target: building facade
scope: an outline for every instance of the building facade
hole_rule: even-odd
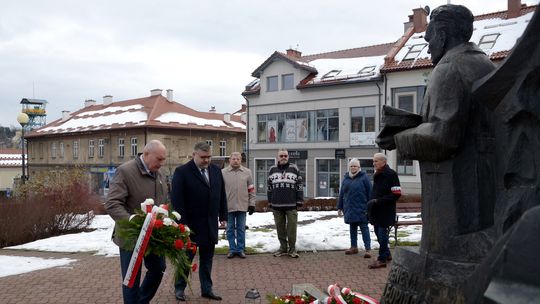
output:
[[[152,90],[151,96],[136,99],[114,102],[111,96],[105,96],[102,104],[98,104],[93,100],[85,100],[85,107],[73,113],[64,112],[62,118],[26,135],[28,147],[28,172],[30,177],[38,171],[61,169],[76,166],[83,167],[91,177],[93,190],[103,194],[107,193],[109,180],[113,177],[116,167],[141,153],[147,142],[156,139],[162,141],[167,148],[167,158],[163,170],[170,179],[176,167],[190,160],[194,144],[201,141],[208,142],[212,147],[213,161],[222,166],[232,151],[242,151],[245,146],[245,125],[241,116],[242,110],[232,114],[217,113],[212,109],[208,112],[200,112],[173,101],[172,89],[167,91],[167,97],[162,96],[161,90]]]

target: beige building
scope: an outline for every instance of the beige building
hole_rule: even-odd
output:
[[[168,151],[167,159],[164,168],[167,176],[171,177],[176,167],[190,160],[193,146],[196,142],[207,141],[213,148],[213,160],[222,166],[232,151],[244,151],[245,141],[245,124],[242,117],[242,110],[232,113],[217,113],[213,108],[208,112],[200,112],[173,101],[173,90],[167,90],[167,97],[162,95],[162,89],[151,90],[151,95],[147,97],[115,102],[112,96],[104,96],[103,103],[98,104],[93,100],[86,100],[83,108],[72,113],[64,111],[61,119],[55,121],[26,135],[28,146],[28,173],[30,177],[38,171],[78,166],[84,167],[91,176],[93,188],[101,193],[106,193],[109,181],[112,177],[117,166],[137,156],[149,140],[158,139],[164,143]]]
[[[14,183],[16,179],[20,179],[22,172],[22,151],[17,149],[0,149],[0,193],[3,195],[10,192],[14,187]]]

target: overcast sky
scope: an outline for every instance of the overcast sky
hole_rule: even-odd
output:
[[[18,126],[16,120],[22,98],[47,99],[47,123],[60,117],[62,110],[75,111],[83,107],[84,99],[94,99],[102,103],[102,96],[110,94],[116,101],[149,96],[151,88],[173,89],[175,100],[199,111],[206,111],[213,105],[218,112],[233,112],[239,109],[244,100],[241,94],[245,85],[252,80],[251,73],[276,50],[283,51],[291,47],[308,54],[372,45],[396,41],[403,32],[403,25],[414,8],[430,5],[431,9],[448,2],[432,0],[334,0],[274,0],[268,1],[250,0],[102,0],[84,1],[62,0],[0,0],[0,126]],[[475,15],[507,9],[507,0],[479,0],[457,1],[451,3],[467,5]],[[530,5],[539,2],[521,0]]]

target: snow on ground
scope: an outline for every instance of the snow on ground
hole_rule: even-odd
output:
[[[98,255],[111,256],[118,256],[118,248],[111,240],[112,230],[114,226],[113,220],[108,215],[100,215],[95,217],[90,227],[97,230],[90,232],[85,232],[74,234],[69,234],[40,240],[16,246],[9,247],[5,249],[46,251],[59,252],[91,252]],[[336,215],[338,211],[328,211],[310,212],[298,212],[298,222],[311,221],[307,224],[298,225],[297,234],[297,249],[301,251],[344,250],[350,247],[349,226],[345,224],[342,217],[322,218]],[[258,252],[273,252],[279,248],[279,244],[274,226],[274,222],[271,211],[264,213],[256,213],[247,217],[246,225],[250,228],[246,231],[246,246],[254,248]],[[0,265],[9,265],[9,267],[0,267],[0,277],[18,274],[51,267],[56,267],[69,264],[76,261],[72,259],[45,259],[32,257],[0,256]],[[398,231],[409,235],[398,238],[401,241],[420,242],[421,226],[404,226]],[[228,243],[225,236],[224,230],[220,230],[220,239],[217,247],[227,247]],[[399,217],[404,220],[418,220],[421,215],[410,213]],[[371,240],[372,249],[378,249],[378,244],[370,224]],[[361,233],[358,238],[359,247],[363,248]]]

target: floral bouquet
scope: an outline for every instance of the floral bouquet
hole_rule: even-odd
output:
[[[159,256],[166,257],[174,267],[175,271],[175,279],[182,277],[188,282],[188,277],[191,272],[197,270],[197,264],[191,264],[188,254],[189,251],[194,255],[197,250],[196,245],[192,243],[189,236],[191,231],[187,225],[177,223],[181,218],[180,214],[175,211],[171,211],[170,204],[163,204],[155,207],[153,199],[146,199],[141,205],[141,210],[137,209],[131,219],[118,222],[118,236],[124,240],[123,249],[134,251],[134,256],[140,247],[139,260],[142,259],[142,255],[154,254]],[[135,275],[140,264],[135,266]]]
[[[307,304],[312,303],[315,299],[315,298],[308,294],[300,295],[289,295],[291,294],[283,296],[280,297],[271,295],[267,295],[268,303],[273,304]]]
[[[327,291],[329,296],[322,299],[316,299],[309,294],[299,295],[288,295],[279,297],[270,295],[267,295],[268,303],[273,304],[300,304],[304,303],[309,304],[379,304],[378,301],[368,296],[353,291],[349,288],[341,288],[336,283],[328,287]]]

